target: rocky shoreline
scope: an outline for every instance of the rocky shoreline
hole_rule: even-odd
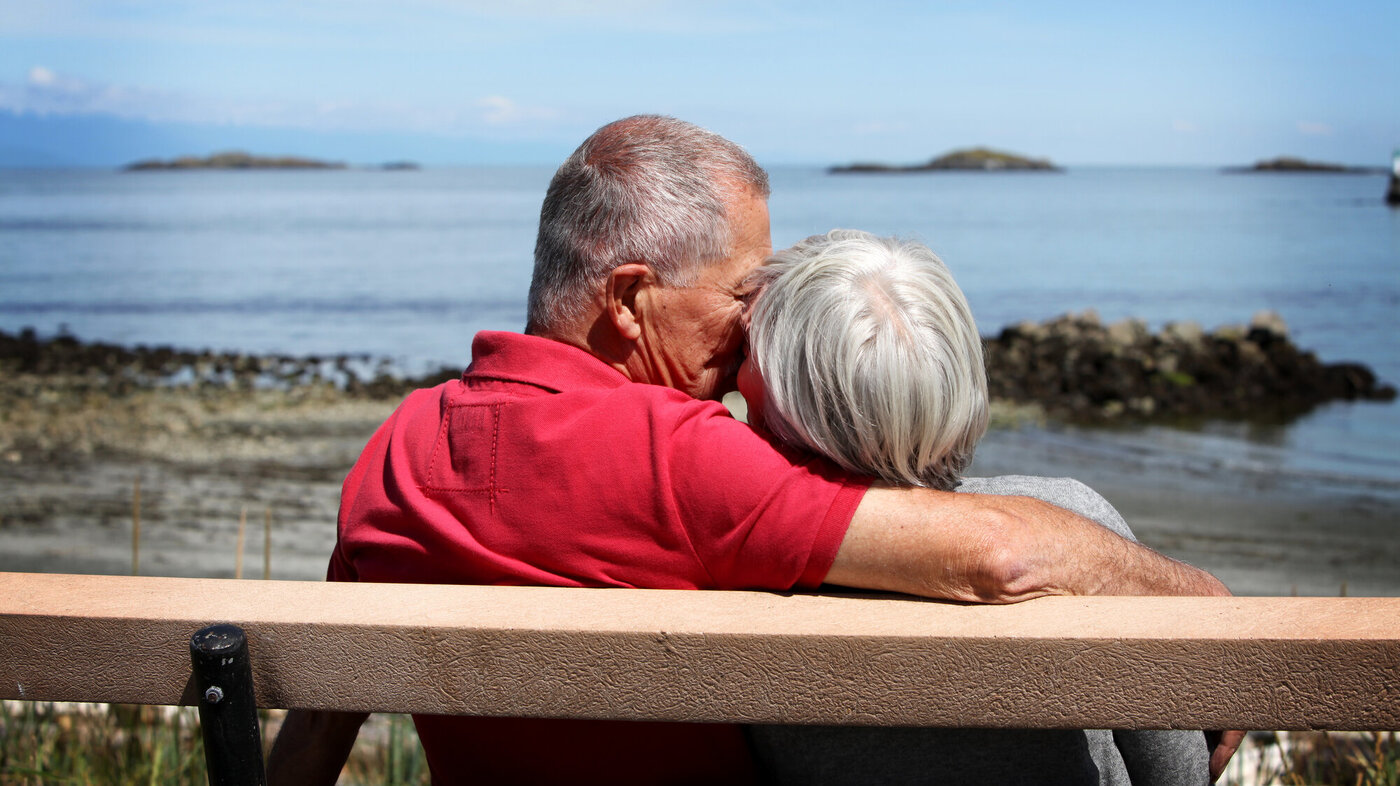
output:
[[[1224,326],[1208,332],[1193,322],[1171,323],[1155,334],[1140,320],[1125,320],[1107,326],[1092,312],[1066,315],[1043,323],[1024,322],[983,339],[992,401],[1067,423],[1090,424],[1133,422],[1168,423],[1193,419],[1240,419],[1284,422],[1333,400],[1394,401],[1396,387],[1380,382],[1369,368],[1359,363],[1327,363],[1291,342],[1284,320],[1270,312],[1261,312],[1247,325]],[[423,375],[401,374],[389,360],[361,354],[326,356],[257,355],[85,342],[67,334],[42,339],[30,328],[13,335],[0,330],[0,392],[10,405],[25,397],[37,395],[127,397],[141,391],[183,388],[205,393],[320,391],[323,395],[373,401],[395,401],[411,390],[457,377],[461,369],[447,366]]]
[[[431,386],[460,375],[461,369],[444,367],[424,375],[397,374],[390,360],[362,354],[343,354],[327,356],[253,355],[244,353],[196,351],[165,346],[149,347],[142,345],[130,347],[98,341],[86,342],[67,334],[42,339],[29,327],[16,335],[0,330],[0,370],[9,375],[25,375],[35,378],[64,378],[66,386],[99,385],[106,394],[122,395],[141,389],[177,386],[242,390],[287,390],[305,387],[333,387],[351,397],[381,399],[401,396],[414,389]]]
[[[1064,316],[1045,323],[1021,323],[983,341],[992,399],[1040,406],[1050,418],[1074,423],[1139,422],[1168,423],[1185,419],[1235,419],[1280,422],[1298,417],[1329,401],[1390,401],[1396,398],[1395,386],[1381,383],[1370,369],[1358,363],[1325,363],[1293,343],[1280,316],[1262,311],[1246,326],[1224,326],[1208,332],[1191,322],[1171,323],[1155,334],[1140,320],[1126,320],[1105,326],[1093,312]]]

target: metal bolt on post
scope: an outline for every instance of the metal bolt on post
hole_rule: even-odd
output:
[[[217,624],[201,629],[190,639],[190,650],[197,691],[201,698],[199,709],[210,786],[265,786],[266,781],[259,724],[246,636],[240,627],[229,624]]]

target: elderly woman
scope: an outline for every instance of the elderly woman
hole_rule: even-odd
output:
[[[749,309],[749,355],[739,373],[739,386],[749,406],[749,423],[791,444],[822,453],[847,469],[872,475],[889,483],[978,492],[1035,496],[1089,517],[1129,539],[1133,536],[1119,514],[1101,496],[1074,480],[1012,476],[983,479],[961,478],[988,423],[988,399],[981,341],[966,301],[945,265],[923,245],[836,229],[776,254],[760,271],[756,298]],[[759,726],[749,732],[759,758],[778,783],[1140,783],[1203,784],[1209,780],[1206,742],[1202,732],[927,729]]]

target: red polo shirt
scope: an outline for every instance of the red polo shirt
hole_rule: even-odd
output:
[[[343,485],[338,542],[328,571],[331,580],[689,589],[811,589],[821,583],[868,483],[823,460],[764,439],[713,402],[702,402],[667,387],[634,383],[583,350],[538,337],[484,331],[473,341],[473,361],[460,380],[413,393],[374,435]],[[416,719],[437,782],[467,779],[529,781],[700,782],[731,776],[742,751],[737,730],[727,726],[420,717]]]

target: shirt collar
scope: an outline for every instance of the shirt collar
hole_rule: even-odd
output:
[[[555,392],[594,388],[616,388],[631,383],[623,374],[582,349],[547,338],[500,331],[481,331],[474,337],[472,345],[472,362],[462,375],[462,380],[498,380],[528,384]]]

